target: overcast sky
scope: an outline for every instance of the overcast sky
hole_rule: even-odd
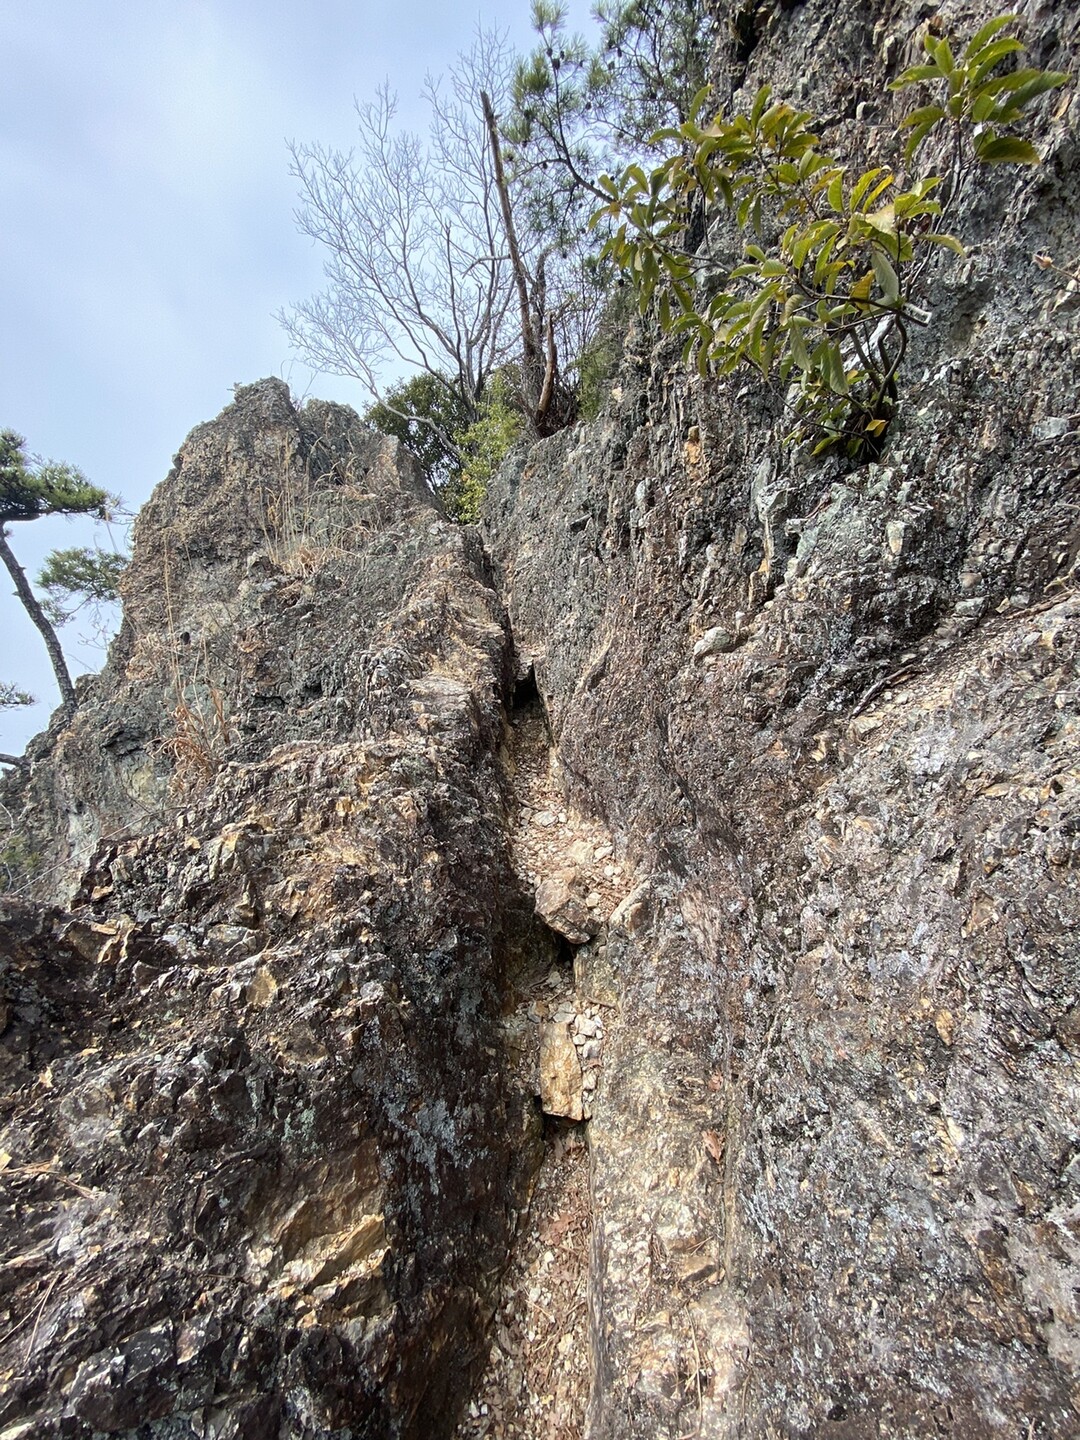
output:
[[[49,0],[46,5],[0,0],[0,48],[5,78],[0,93],[0,315],[0,426],[18,430],[35,454],[78,464],[90,479],[138,507],[166,472],[186,433],[229,403],[233,385],[278,373],[297,391],[364,405],[356,383],[311,375],[295,360],[273,314],[320,288],[322,258],[292,222],[296,183],[289,177],[286,139],[317,140],[348,149],[354,138],[353,97],[368,98],[385,78],[399,93],[404,117],[417,100],[426,72],[442,72],[468,46],[478,23],[506,28],[521,49],[530,46],[529,0],[485,0],[461,8],[432,0]],[[32,711],[0,711],[0,751],[17,752],[45,722],[58,697],[40,638],[23,614],[0,570],[0,679],[16,682],[43,699]],[[10,527],[13,545],[31,577],[49,548],[86,542],[91,536],[75,523],[53,519]],[[573,0],[571,16],[589,34],[588,0]],[[99,668],[104,656],[82,652],[72,669]]]

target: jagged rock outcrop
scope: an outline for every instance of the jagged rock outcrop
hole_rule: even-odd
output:
[[[636,884],[611,922],[606,958],[618,998],[591,1120],[593,1380],[588,1440],[673,1437],[1062,1435],[1080,1426],[1080,1131],[1077,638],[1080,473],[1079,314],[1062,278],[1049,282],[1031,265],[1032,252],[1079,255],[1080,103],[1072,92],[1042,113],[1043,169],[989,176],[952,221],[973,247],[967,264],[944,262],[927,281],[933,321],[909,366],[903,408],[880,462],[854,469],[801,459],[780,442],[785,418],[753,380],[691,380],[671,353],[640,332],[610,409],[598,424],[553,439],[504,472],[490,499],[484,529],[520,653],[534,667],[572,799],[616,834]],[[752,91],[765,79],[851,133],[856,105],[888,119],[886,87],[928,7],[756,6],[753,47],[721,45],[721,76]],[[1026,35],[1036,62],[1076,69],[1078,18],[1067,7],[1031,6]],[[992,12],[981,6],[943,14],[962,33]],[[716,6],[724,38],[736,7]]]
[[[28,805],[43,846],[56,830],[51,884],[82,875],[73,913],[9,903],[3,910],[0,980],[5,1006],[2,1164],[5,1331],[0,1347],[0,1434],[429,1437],[447,1433],[483,1354],[483,1326],[533,1152],[531,1099],[508,1072],[497,1030],[506,976],[536,936],[507,859],[504,792],[497,763],[509,641],[474,538],[441,518],[405,455],[340,408],[313,404],[297,414],[279,382],[262,382],[192,435],[140,519],[126,588],[124,630],[74,724],[30,777]]]

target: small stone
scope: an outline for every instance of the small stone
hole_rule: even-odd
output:
[[[598,891],[592,890],[585,898],[585,904],[588,909],[593,910],[599,909],[602,902],[602,898]]]
[[[599,930],[599,922],[562,879],[548,879],[541,884],[536,892],[535,909],[537,916],[552,929],[574,944],[584,944]]]
[[[952,1046],[955,1034],[955,1019],[951,1011],[947,1009],[941,1009],[936,1014],[934,1020],[935,1028],[942,1042],[947,1046]]]
[[[864,714],[856,717],[852,722],[850,729],[858,739],[872,733],[883,725],[883,717],[875,715]]]
[[[723,652],[729,651],[735,647],[736,640],[729,631],[722,627],[718,626],[710,629],[697,641],[693,648],[693,656],[697,659]]]
[[[545,810],[536,813],[533,817],[533,823],[538,826],[544,828],[549,828],[555,825],[557,822],[556,816],[550,811]]]
[[[545,1113],[575,1120],[582,1120],[582,1072],[567,1023],[547,1022],[541,1025],[539,1062],[541,1103]]]
[[[889,550],[893,556],[899,557],[903,554],[907,544],[909,529],[908,525],[902,521],[889,521],[886,526],[886,537]]]
[[[609,864],[604,867],[603,874],[606,879],[610,879],[614,878],[616,872],[614,866]]]
[[[261,1009],[265,1008],[271,1004],[278,990],[278,985],[271,972],[267,967],[260,967],[246,987],[244,995],[246,1002],[254,1008]]]
[[[595,861],[600,862],[609,858],[613,853],[613,847],[609,844],[603,844],[596,847],[593,853],[593,857]]]

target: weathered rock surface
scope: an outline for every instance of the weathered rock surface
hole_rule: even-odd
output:
[[[447,1433],[483,1358],[483,1333],[521,1185],[532,1165],[531,1101],[505,1069],[498,1027],[505,977],[532,936],[531,908],[509,867],[499,750],[509,641],[475,541],[438,515],[405,457],[334,406],[294,411],[283,385],[264,381],[190,439],[139,521],[121,638],[73,727],[28,782],[39,835],[62,816],[53,877],[83,873],[73,913],[10,904],[3,912],[0,978],[5,1007],[2,1165],[5,1336],[0,1343],[0,1434],[428,1437]]]
[[[539,1050],[540,1094],[545,1113],[578,1121],[583,1120],[582,1093],[582,1072],[576,1048],[568,1024],[562,1020],[543,1021],[540,1027]]]
[[[503,468],[479,534],[447,525],[402,457],[336,406],[293,408],[282,386],[264,382],[191,437],[140,523],[121,636],[71,729],[38,744],[30,777],[13,779],[38,906],[9,902],[0,925],[1,1203],[0,1435],[356,1437],[448,1435],[482,1358],[483,1332],[533,1154],[532,1087],[552,1111],[589,1120],[591,1440],[1064,1436],[1080,1429],[1080,595],[1080,308],[1060,275],[1031,266],[1032,252],[1080,258],[1080,104],[1073,89],[1040,104],[1041,170],[994,173],[971,189],[951,221],[972,251],[926,274],[930,327],[913,341],[899,416],[878,462],[853,469],[792,454],[779,401],[753,382],[692,380],[655,336],[635,329],[613,399],[599,421],[550,439]],[[926,6],[715,5],[721,91],[772,81],[856,143],[855,112],[889,130],[887,79],[911,58]],[[1035,63],[1077,70],[1079,18],[1068,7],[1032,4],[1024,20]],[[506,1018],[508,979],[542,955],[547,997]],[[507,728],[502,703],[532,667],[538,693]],[[941,11],[962,34],[992,13],[981,3]]]
[[[880,462],[855,469],[800,461],[780,442],[786,418],[752,379],[699,383],[640,334],[612,406],[598,424],[554,438],[505,471],[490,500],[484,529],[523,663],[533,662],[572,804],[595,813],[636,868],[633,891],[612,915],[606,950],[617,996],[591,1122],[593,1383],[588,1440],[694,1436],[1056,1436],[1080,1429],[1080,1134],[1078,814],[1080,466],[1077,309],[1030,264],[1032,252],[1078,256],[1080,102],[1072,90],[1041,110],[1042,170],[984,178],[951,222],[973,247],[967,264],[942,263],[926,280],[933,319],[907,368],[904,407]],[[729,90],[768,81],[853,136],[856,105],[889,121],[886,81],[907,59],[926,8],[812,2],[742,10],[720,4],[720,72]],[[1067,6],[1031,6],[1025,32],[1036,63],[1077,70],[1077,15]],[[993,12],[944,6],[944,23],[964,34]]]

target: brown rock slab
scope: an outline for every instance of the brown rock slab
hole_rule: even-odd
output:
[[[569,1026],[566,1022],[544,1021],[541,1025],[539,1061],[541,1103],[545,1113],[578,1121],[583,1118],[582,1097],[582,1071]]]
[[[582,896],[576,893],[564,878],[550,878],[543,881],[537,889],[535,906],[536,914],[543,922],[573,944],[578,945],[585,943],[599,932],[600,923],[596,915],[591,913]]]

